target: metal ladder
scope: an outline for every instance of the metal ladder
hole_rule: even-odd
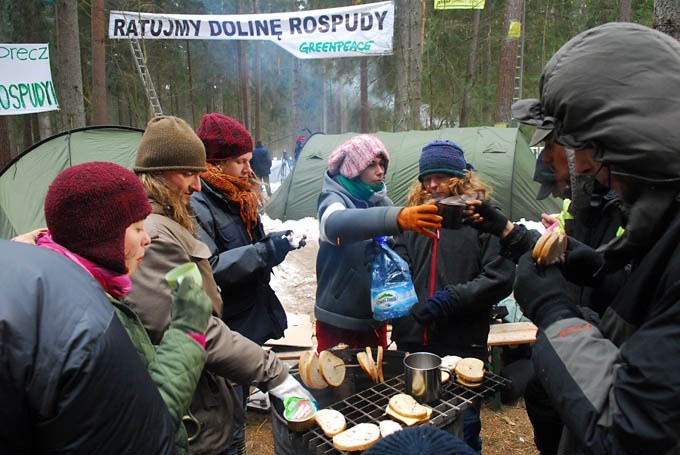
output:
[[[129,41],[132,53],[134,57],[134,61],[145,89],[147,98],[151,107],[152,114],[154,117],[163,115],[161,105],[147,66],[145,57],[143,53],[138,39],[131,37]]]
[[[526,4],[524,0],[522,2],[522,11],[521,32],[520,43],[516,61],[515,75],[514,79],[513,96],[513,103],[521,99],[522,98],[523,80],[523,65],[524,55],[525,23],[526,13],[525,8]]]

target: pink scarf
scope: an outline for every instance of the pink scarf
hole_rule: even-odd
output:
[[[108,269],[103,268],[91,261],[71,251],[54,241],[49,232],[43,232],[38,235],[36,244],[56,252],[64,256],[80,266],[84,269],[99,282],[107,293],[118,299],[122,298],[131,290],[131,280],[127,274],[117,274]]]

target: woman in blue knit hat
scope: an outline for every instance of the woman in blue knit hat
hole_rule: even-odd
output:
[[[486,362],[488,355],[487,341],[492,306],[512,292],[515,264],[499,255],[499,242],[497,238],[466,225],[454,229],[440,228],[436,239],[404,232],[397,237],[395,249],[409,262],[418,299],[409,316],[393,322],[392,338],[400,350],[411,352],[426,351],[441,355],[456,355],[462,357],[475,357]],[[490,197],[491,188],[465,159],[463,150],[454,142],[447,140],[435,140],[424,146],[419,162],[419,176],[409,192],[407,205],[418,205],[431,199],[439,200],[452,196],[466,196],[486,200]],[[465,441],[474,449],[481,450],[479,408],[479,403],[465,411]]]

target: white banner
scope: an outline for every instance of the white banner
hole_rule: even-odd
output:
[[[51,75],[48,44],[0,44],[0,115],[14,115],[57,110],[59,107]]]
[[[304,59],[367,56],[392,54],[392,44],[394,21],[394,6],[392,1],[345,7],[282,13],[223,15],[156,14],[135,12],[111,11],[109,19],[109,38],[114,39],[136,38],[141,39],[198,39],[221,40],[268,40],[280,46],[297,57]]]

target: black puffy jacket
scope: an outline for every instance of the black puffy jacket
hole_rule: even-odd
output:
[[[0,454],[174,454],[174,429],[168,412],[158,391],[99,284],[74,263],[44,248],[0,240],[0,405]]]

